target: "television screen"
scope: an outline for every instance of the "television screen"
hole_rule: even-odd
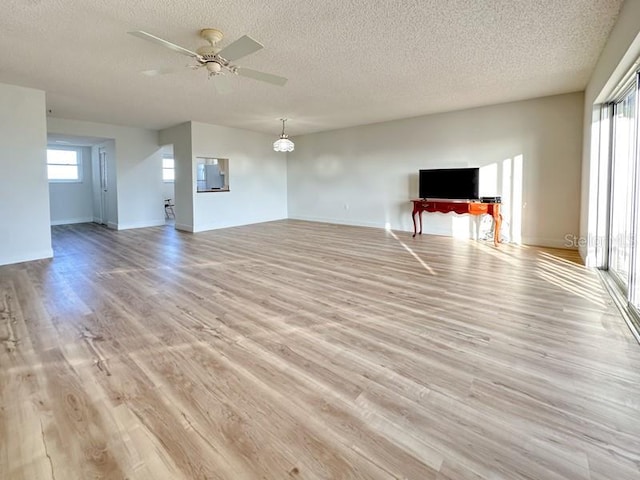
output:
[[[420,198],[470,200],[479,198],[479,168],[458,168],[456,169],[438,169],[420,170],[419,175],[419,192]]]

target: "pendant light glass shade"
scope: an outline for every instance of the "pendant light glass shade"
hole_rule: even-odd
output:
[[[282,127],[282,131],[281,135],[279,139],[275,141],[273,145],[274,151],[281,152],[289,152],[293,151],[295,146],[293,142],[288,139],[288,135],[285,134],[285,123],[287,119],[281,119],[283,125]]]
[[[293,151],[295,146],[293,142],[287,138],[281,138],[276,141],[275,141],[273,146],[275,151],[280,152],[289,152]]]

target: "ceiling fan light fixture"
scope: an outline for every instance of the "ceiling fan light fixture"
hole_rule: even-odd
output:
[[[247,68],[241,68],[231,63],[265,48],[261,44],[247,35],[243,36],[221,49],[216,46],[224,37],[223,33],[217,29],[207,28],[200,31],[200,36],[206,40],[209,44],[200,47],[193,51],[141,30],[128,32],[131,35],[156,44],[173,51],[192,58],[198,63],[189,67],[193,69],[203,68],[207,70],[209,77],[218,77],[224,73],[230,73],[279,86],[284,86],[287,82],[287,78]],[[151,70],[143,73],[153,76],[165,73],[170,73],[168,68],[167,69]]]
[[[206,63],[206,68],[210,74],[211,75],[215,75],[221,72],[222,68],[222,66],[218,63],[214,61],[211,61]]]
[[[295,144],[287,137],[289,136],[285,134],[285,122],[288,120],[285,118],[281,119],[282,123],[282,132],[280,138],[274,142],[273,147],[275,152],[289,152],[294,151]]]

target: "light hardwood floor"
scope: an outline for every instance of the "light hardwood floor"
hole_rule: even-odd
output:
[[[356,479],[515,479],[628,480],[640,478],[640,350],[594,274],[578,264],[575,253],[505,245],[497,249],[490,244],[433,236],[411,237],[410,233],[292,221],[282,221],[190,235],[165,227],[115,232],[93,225],[53,227],[55,259],[0,267],[0,479]]]

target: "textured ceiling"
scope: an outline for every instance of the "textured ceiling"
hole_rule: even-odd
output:
[[[535,97],[583,90],[620,8],[622,0],[346,0],[304,1],[280,0],[163,0],[4,0],[0,17],[0,82],[45,89],[53,116],[159,129],[190,120],[279,134],[281,116],[288,116],[287,132],[293,135]],[[285,88],[234,76],[234,93],[217,95],[205,72],[183,68],[191,59],[125,33],[132,30],[145,30],[192,50],[203,44],[197,33],[202,27],[216,27],[225,33],[222,47],[246,33],[265,45],[264,49],[235,63],[290,78]],[[180,73],[151,77],[140,74],[141,70],[180,67]]]

